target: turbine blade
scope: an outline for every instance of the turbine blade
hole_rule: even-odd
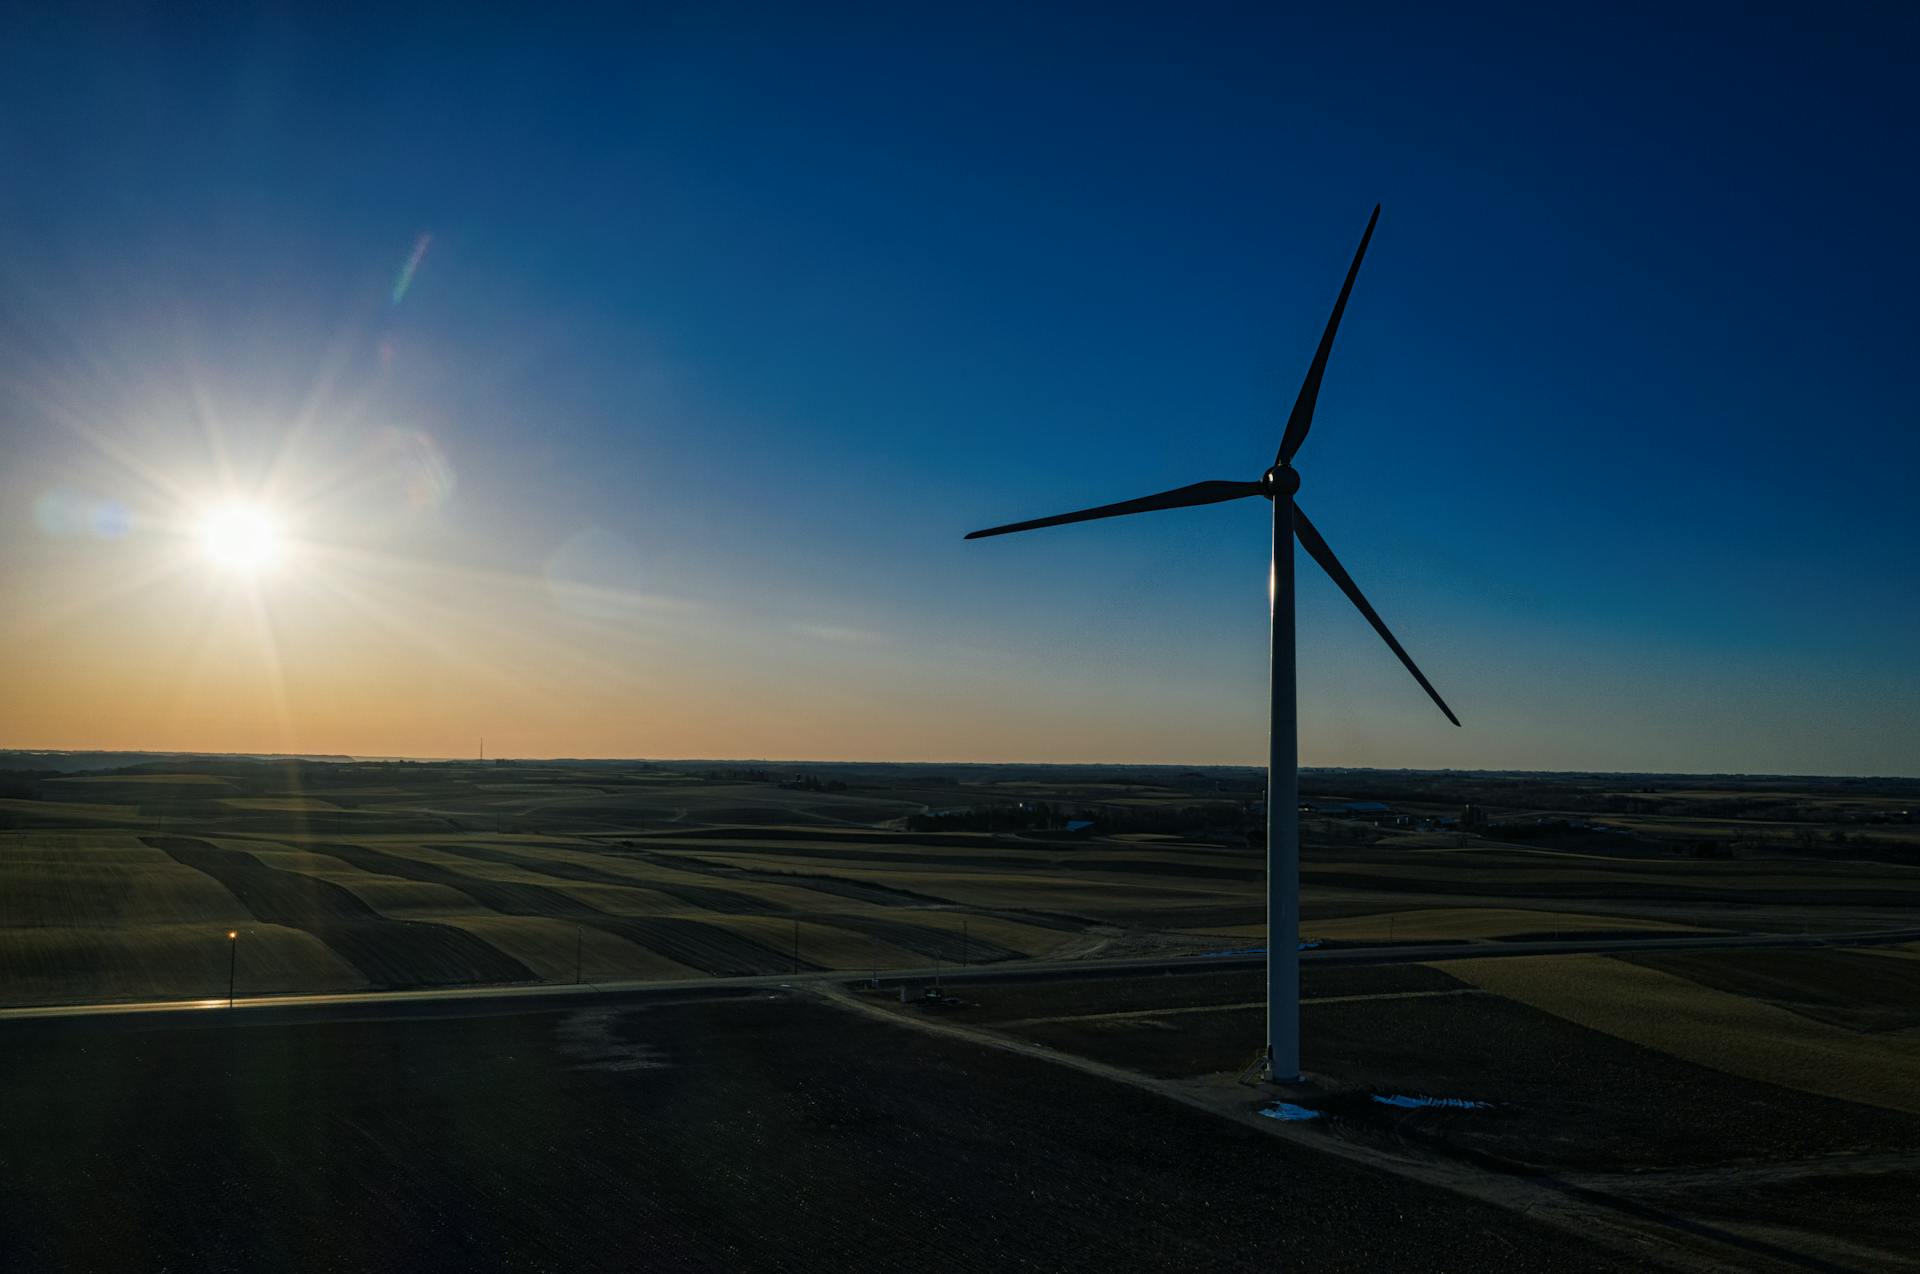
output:
[[[1337,329],[1380,212],[1380,206],[1376,204],[1346,277],[1287,424],[1275,461],[1276,466],[1287,464],[1304,441],[1310,429],[1320,387]]]
[[[1326,542],[1297,504],[1294,511],[1295,532],[1301,543],[1359,610],[1448,719],[1458,728],[1460,722],[1384,623],[1335,556]]]
[[[1262,482],[1207,481],[1136,499],[972,532],[963,537],[969,540],[1059,525],[1153,511],[1211,504],[1262,494]]]

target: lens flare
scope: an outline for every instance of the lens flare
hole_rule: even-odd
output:
[[[253,574],[270,568],[280,559],[282,548],[280,532],[275,520],[264,510],[256,506],[233,504],[212,510],[200,521],[197,537],[203,550],[212,561],[223,568],[240,573]]]
[[[88,535],[100,539],[116,539],[126,536],[132,528],[132,518],[128,509],[118,501],[108,498],[97,498],[64,488],[56,488],[41,495],[34,503],[33,515],[36,525],[45,534],[58,537]]]
[[[455,486],[454,471],[444,452],[430,435],[420,430],[394,428],[386,431],[382,438],[383,460],[400,480],[408,507],[417,512],[428,512],[444,506],[451,497]]]
[[[419,236],[410,255],[400,271],[390,292],[390,305],[397,306],[402,302],[413,283],[416,274],[432,242],[432,233],[424,233]]]

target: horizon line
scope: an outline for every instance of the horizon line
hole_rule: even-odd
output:
[[[1265,770],[1262,763],[1137,761],[905,760],[746,757],[542,756],[441,756],[304,752],[210,751],[122,748],[66,748],[0,747],[0,754],[55,757],[121,754],[138,757],[270,761],[292,760],[331,764],[545,764],[566,763],[683,765],[996,767],[1215,770]],[[1408,773],[1415,774],[1725,778],[1788,778],[1920,781],[1920,775],[1724,770],[1689,771],[1685,770],[1534,769],[1490,767],[1365,766],[1330,764],[1298,766],[1300,772]]]

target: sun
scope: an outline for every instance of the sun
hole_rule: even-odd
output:
[[[255,505],[230,504],[209,510],[198,523],[197,537],[204,552],[211,561],[224,569],[241,574],[256,574],[272,568],[281,558],[283,547],[278,521],[265,509]]]

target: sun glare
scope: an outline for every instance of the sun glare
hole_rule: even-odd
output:
[[[221,507],[209,512],[199,523],[198,538],[202,548],[212,562],[227,570],[251,574],[271,568],[281,556],[281,538],[275,520],[264,510],[255,506],[234,504]]]

